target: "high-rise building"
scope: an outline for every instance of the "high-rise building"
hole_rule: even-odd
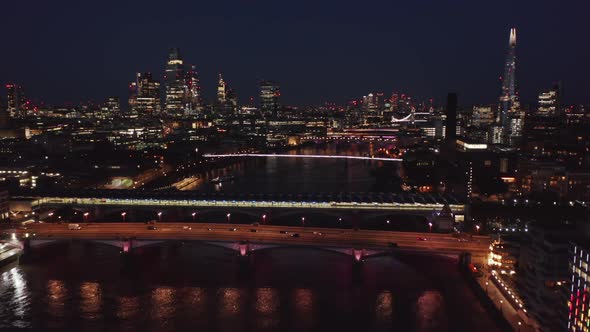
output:
[[[160,112],[160,82],[152,78],[152,74],[148,72],[143,74],[137,73],[136,81],[131,83],[130,86],[129,107],[131,112],[142,114],[151,114]]]
[[[26,115],[27,103],[25,98],[24,89],[21,85],[12,83],[6,85],[7,93],[7,110],[11,117],[18,117]]]
[[[99,113],[101,118],[107,118],[111,117],[120,113],[120,104],[119,97],[115,96],[114,97],[110,97],[101,105],[100,109],[100,113]]]
[[[185,96],[186,86],[184,70],[184,64],[178,48],[172,48],[168,56],[168,60],[166,65],[165,78],[166,99],[165,102],[165,110],[170,113],[175,114],[183,113],[185,106]]]
[[[518,128],[522,128],[524,117],[520,109],[520,103],[516,77],[516,28],[510,29],[509,45],[504,68],[504,73],[501,78],[502,82],[501,93],[499,100],[498,121],[502,129],[502,144],[515,146],[523,132]]]
[[[199,80],[197,71],[195,65],[192,65],[190,70],[186,74],[187,97],[186,95],[187,106],[186,109],[191,113],[200,113],[202,110],[202,100]]]
[[[280,88],[276,82],[264,80],[260,82],[260,100],[261,110],[264,115],[269,116],[269,115],[276,116],[278,112],[280,105],[279,106]]]
[[[220,105],[224,105],[226,101],[226,84],[223,78],[221,72],[219,75],[217,90],[217,104]]]
[[[456,93],[449,93],[447,97],[446,115],[445,134],[445,139],[448,141],[452,141],[456,138],[457,126],[457,117],[458,97]]]
[[[554,116],[559,115],[559,106],[560,89],[559,84],[555,84],[551,89],[542,91],[539,93],[538,100],[538,106],[536,114],[542,116]]]

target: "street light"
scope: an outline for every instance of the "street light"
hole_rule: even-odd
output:
[[[195,222],[196,212],[194,212],[190,215],[192,215],[192,219],[194,223]]]
[[[519,321],[518,324],[518,332],[520,332],[520,327],[521,329],[522,322]]]
[[[85,212],[83,215],[84,221],[86,222],[88,218],[89,214],[89,212]]]
[[[503,310],[502,312],[503,302],[505,301],[501,300],[500,301],[500,311],[502,314]]]
[[[390,220],[389,219],[385,221],[387,222],[385,223],[390,224]]]
[[[478,234],[479,234],[480,226],[478,225],[475,226],[477,233]]]
[[[162,220],[162,212],[159,212],[157,213],[159,220],[160,223]]]
[[[305,225],[305,217],[301,217],[302,227],[306,226]]]
[[[127,213],[126,212],[122,212],[121,215],[123,221],[124,223],[126,219],[126,215]]]
[[[263,224],[266,224],[266,214],[263,214],[262,217]]]
[[[429,232],[432,232],[432,226],[433,226],[432,222],[429,222],[428,224],[429,228]]]
[[[231,213],[227,213],[227,222],[230,223],[230,221]]]

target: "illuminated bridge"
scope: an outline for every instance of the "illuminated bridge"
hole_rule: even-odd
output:
[[[397,162],[402,161],[402,159],[396,158],[387,158],[359,156],[335,155],[312,155],[278,154],[269,154],[247,153],[242,153],[238,154],[206,154],[202,157],[209,158],[219,158],[242,157],[265,157],[288,158],[309,158],[332,159],[361,160],[372,160],[392,162]]]
[[[159,191],[155,192],[138,190],[83,190],[79,191],[49,192],[45,193],[30,191],[13,194],[12,200],[28,201],[32,210],[42,210],[67,206],[80,209],[99,208],[105,210],[134,209],[159,211],[163,209],[180,209],[204,211],[221,210],[227,212],[238,211],[245,214],[260,215],[272,211],[276,217],[279,211],[283,214],[294,213],[302,213],[296,211],[312,211],[328,215],[357,214],[361,213],[368,218],[391,215],[416,215],[432,219],[447,205],[455,216],[456,221],[467,213],[465,202],[450,194],[388,193],[305,193],[296,194],[276,193],[210,193],[183,191]]]

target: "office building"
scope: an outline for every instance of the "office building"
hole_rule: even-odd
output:
[[[456,137],[457,133],[457,117],[458,97],[456,93],[449,93],[447,97],[446,115],[445,134],[445,139],[448,141],[454,141]]]
[[[276,116],[278,111],[280,107],[279,101],[280,93],[280,87],[276,82],[264,80],[260,82],[260,101],[261,109],[262,113],[266,116]]]
[[[28,106],[25,96],[24,89],[21,85],[12,83],[6,85],[7,93],[7,111],[11,117],[21,117],[25,115],[27,110]]]
[[[181,114],[184,112],[185,104],[185,93],[186,89],[184,69],[184,64],[178,48],[172,48],[168,56],[165,73],[165,111],[171,114]]]
[[[555,84],[551,89],[542,91],[539,93],[538,100],[538,106],[537,110],[536,115],[543,116],[554,116],[559,115],[560,105],[559,106],[560,89],[559,84]]]
[[[129,103],[130,111],[139,114],[156,114],[160,113],[160,82],[153,79],[152,74],[148,72],[143,74],[137,73],[136,80],[130,84],[130,90]]]
[[[202,112],[202,100],[200,84],[197,71],[195,66],[193,64],[186,74],[186,84],[187,90],[186,103],[187,101],[186,109],[188,113],[194,114]]]

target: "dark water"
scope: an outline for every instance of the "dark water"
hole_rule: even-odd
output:
[[[376,172],[385,170],[383,177],[391,178],[396,177],[398,162],[390,162],[354,160],[305,158],[269,158],[243,159],[249,162],[237,164],[227,168],[210,172],[204,179],[190,189],[215,192],[275,193],[352,192],[388,191],[394,187],[389,188],[385,187],[383,179],[377,177]],[[328,144],[320,146],[306,147],[288,153],[292,154],[335,155],[365,156],[375,148],[367,144]],[[216,185],[209,182],[213,177],[233,174],[236,180]]]
[[[76,242],[38,249],[29,263],[4,272],[0,276],[0,328],[19,327],[43,330],[126,331],[131,330],[154,331],[460,331],[497,331],[492,323],[456,272],[456,261],[447,257],[407,254],[369,258],[359,266],[353,265],[351,257],[321,250],[294,248],[283,248],[257,252],[247,259],[239,258],[229,250],[199,243],[146,248],[129,257],[121,256],[116,248]]]

